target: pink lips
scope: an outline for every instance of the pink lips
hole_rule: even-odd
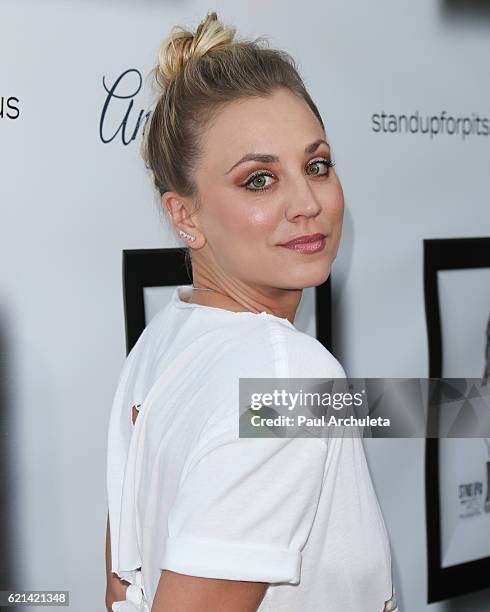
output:
[[[314,234],[300,236],[286,243],[279,245],[303,253],[314,253],[320,251],[325,247],[326,238],[325,234],[318,233]]]

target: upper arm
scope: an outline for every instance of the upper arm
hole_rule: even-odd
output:
[[[256,612],[267,590],[268,583],[259,582],[206,578],[182,574],[169,570],[162,570],[151,612],[174,612],[178,610],[184,610],[188,612]]]
[[[231,432],[211,447],[207,446],[192,463],[181,483],[168,517],[168,536],[160,563],[160,568],[183,574],[206,578],[269,583],[284,582],[298,583],[300,578],[301,552],[307,540],[315,515],[323,480],[326,454],[325,444],[319,439],[280,438],[271,439],[236,438],[236,432]]]
[[[312,439],[269,439],[237,438],[231,435],[221,438],[220,442],[207,447],[194,461],[182,482],[168,520],[169,536],[160,565],[162,570],[151,612],[173,612],[180,609],[189,612],[256,612],[271,582],[299,582],[302,549],[308,537],[315,513],[322,484],[326,452],[323,442]]]

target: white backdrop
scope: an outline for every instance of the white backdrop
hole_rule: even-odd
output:
[[[323,117],[346,200],[343,241],[333,269],[335,353],[351,377],[427,377],[428,363],[422,276],[422,239],[490,235],[489,123],[486,136],[377,130],[377,114],[466,117],[489,114],[490,13],[472,14],[471,3],[444,2],[337,2],[249,1],[245,3],[147,0],[1,0],[0,13],[1,294],[0,327],[9,401],[2,407],[14,456],[10,503],[15,519],[10,537],[19,564],[12,569],[20,588],[70,590],[71,611],[104,610],[105,569],[104,560],[106,513],[105,482],[106,429],[112,397],[125,354],[120,255],[123,249],[183,246],[162,221],[138,151],[140,132],[132,138],[140,113],[149,111],[149,87],[139,83],[154,65],[158,45],[174,23],[195,27],[210,9],[245,37],[264,36],[293,55]],[[489,610],[490,589],[447,603],[426,605],[426,558],[424,482],[424,440],[367,440],[365,448],[391,539],[400,612]],[[117,86],[120,99],[112,99],[101,123],[107,91],[128,70]],[[127,114],[125,132],[116,130]]]

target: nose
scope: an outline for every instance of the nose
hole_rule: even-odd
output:
[[[311,186],[308,181],[308,177],[300,176],[290,180],[287,190],[286,215],[289,221],[295,221],[298,216],[313,217],[318,215],[322,208]]]

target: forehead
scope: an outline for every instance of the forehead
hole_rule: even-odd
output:
[[[240,156],[248,152],[267,153],[280,155],[280,151],[303,151],[306,144],[325,135],[318,120],[304,100],[288,90],[281,89],[276,91],[269,97],[246,98],[227,104],[221,108],[210,123],[203,136],[202,142],[204,162],[207,167],[228,161],[232,164]]]

